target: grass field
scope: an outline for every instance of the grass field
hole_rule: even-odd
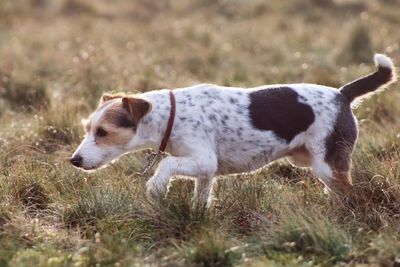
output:
[[[357,194],[347,203],[325,196],[322,186],[308,170],[292,168],[286,161],[275,162],[257,174],[234,177],[221,177],[214,188],[216,200],[209,210],[191,208],[193,184],[188,180],[174,181],[166,200],[148,199],[144,192],[145,180],[134,174],[143,168],[144,152],[125,156],[118,162],[93,174],[73,169],[68,160],[84,134],[80,121],[95,108],[102,93],[117,91],[133,92],[182,87],[204,82],[248,87],[273,83],[307,82],[339,86],[374,70],[372,59],[373,52],[387,53],[400,67],[400,2],[396,0],[290,0],[284,1],[240,0],[148,0],[125,1],[121,0],[0,0],[0,266],[252,266],[400,266],[400,84],[395,84],[387,91],[366,100],[354,111],[359,120],[360,136],[353,158],[353,179]]]

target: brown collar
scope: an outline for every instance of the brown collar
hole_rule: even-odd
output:
[[[169,119],[165,133],[160,145],[159,148],[158,152],[154,152],[149,155],[147,161],[148,161],[146,166],[142,173],[137,173],[142,176],[144,176],[152,169],[154,165],[158,160],[161,154],[161,153],[165,152],[165,150],[171,134],[174,122],[175,116],[176,105],[175,101],[175,97],[172,91],[170,89],[169,93],[171,106]]]
[[[166,130],[163,138],[159,147],[159,152],[164,152],[165,150],[171,134],[174,122],[175,116],[176,106],[175,97],[172,90],[169,90],[170,102],[171,106],[169,118]]]

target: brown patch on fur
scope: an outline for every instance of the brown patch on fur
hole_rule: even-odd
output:
[[[308,167],[311,165],[310,154],[309,152],[304,145],[301,146],[296,148],[290,151],[290,152],[287,156],[289,157],[289,161],[295,165],[299,167]]]
[[[99,107],[103,106],[105,102],[115,99],[121,98],[122,104],[122,108],[126,110],[130,116],[133,123],[137,124],[140,119],[149,112],[151,111],[152,106],[150,102],[142,98],[134,96],[127,95],[124,93],[117,93],[115,94],[104,94],[100,100]],[[125,124],[125,125],[129,124],[124,118],[122,112],[118,112],[111,116],[116,116],[112,119],[117,120],[117,116],[121,123],[117,124]],[[119,111],[113,107],[114,111]],[[128,127],[127,125],[123,127]],[[124,122],[121,121],[124,120]]]
[[[96,143],[100,146],[123,146],[127,144],[133,137],[135,133],[132,129],[135,129],[135,125],[131,118],[129,113],[121,106],[121,102],[117,101],[109,106],[100,120],[95,124],[97,125],[92,125],[95,134],[99,127],[103,128],[107,133],[107,135],[102,137],[95,137]]]
[[[100,125],[106,132],[107,130],[107,135],[103,137],[95,137],[96,139],[96,144],[100,146],[124,146],[133,138],[134,134],[134,133],[131,129],[127,128],[116,128],[113,124],[109,123],[105,123]]]
[[[151,103],[148,101],[144,99],[136,97],[128,96],[122,98],[122,107],[130,114],[133,121],[137,124],[140,119],[149,112],[151,111],[152,107]]]
[[[103,94],[103,95],[100,100],[99,105],[100,106],[101,106],[106,102],[114,99],[121,98],[125,97],[127,95],[124,93],[116,93],[114,94]]]
[[[136,124],[133,120],[130,115],[125,109],[121,107],[120,103],[117,104],[119,105],[112,105],[105,113],[101,121],[106,121],[104,122],[110,123],[118,127],[129,128],[134,129],[136,128]]]

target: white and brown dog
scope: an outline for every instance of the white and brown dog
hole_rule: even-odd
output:
[[[262,167],[274,160],[288,156],[294,164],[312,167],[315,174],[327,187],[337,192],[346,192],[351,186],[350,172],[352,151],[358,135],[357,123],[350,106],[351,102],[356,98],[377,89],[381,86],[394,81],[396,77],[392,60],[385,55],[376,54],[374,58],[377,68],[376,72],[345,85],[339,89],[313,84],[293,84],[264,86],[248,89],[204,84],[173,90],[176,102],[171,97],[170,90],[158,90],[136,95],[104,95],[97,110],[89,118],[86,125],[87,135],[71,158],[72,165],[87,170],[92,170],[103,166],[125,153],[146,148],[158,149],[163,139],[167,139],[166,151],[170,154],[160,162],[154,175],[147,181],[147,190],[152,193],[166,193],[170,178],[176,175],[195,177],[195,196],[202,204],[208,201],[215,175],[252,171]],[[164,136],[168,130],[172,130],[169,140]],[[176,115],[170,110],[176,108]],[[176,119],[172,124],[171,116]]]

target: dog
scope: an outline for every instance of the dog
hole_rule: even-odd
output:
[[[128,152],[149,148],[157,150],[163,139],[164,149],[170,154],[161,160],[154,174],[146,183],[147,191],[152,194],[166,194],[171,177],[178,175],[187,176],[195,178],[195,200],[205,205],[210,204],[212,197],[211,191],[216,175],[229,174],[254,171],[277,159],[288,157],[293,164],[304,167],[311,167],[314,173],[330,190],[339,194],[345,194],[353,186],[350,175],[351,163],[351,155],[358,136],[357,122],[352,112],[351,104],[354,100],[396,80],[395,68],[391,59],[383,54],[375,54],[374,59],[377,68],[375,72],[345,85],[338,89],[314,84],[287,84],[262,86],[248,89],[204,84],[172,90],[163,89],[134,95],[116,94],[106,94],[102,96],[98,108],[88,119],[85,125],[87,135],[69,160],[76,167],[86,170],[92,170],[105,166],[111,161]]]

